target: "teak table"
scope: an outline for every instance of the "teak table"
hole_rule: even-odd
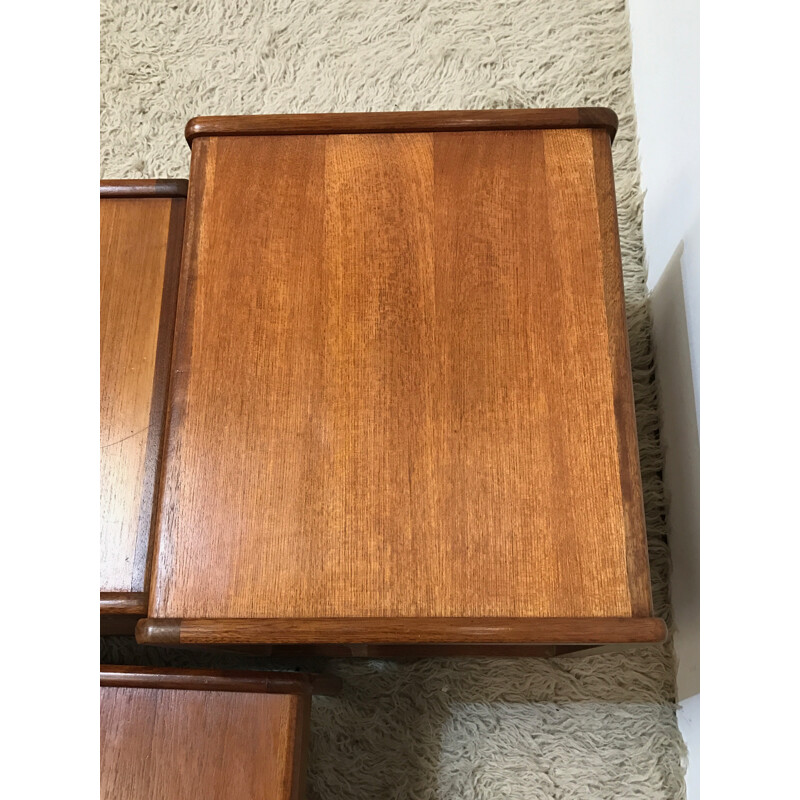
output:
[[[334,676],[270,672],[190,670],[101,666],[101,800],[200,800],[222,798],[246,798],[250,800],[299,800],[303,793],[312,694],[336,694],[341,682]]]
[[[447,646],[441,652],[459,652],[459,646],[655,642],[665,637],[664,623],[653,617],[626,328],[611,154],[617,116],[607,109],[572,109],[197,118],[186,126],[192,157],[171,387],[148,617],[136,626],[140,643],[352,645],[354,655],[373,646]]]
[[[101,632],[132,632],[135,620],[147,614],[148,564],[158,458],[161,445],[173,334],[187,187],[186,180],[100,181],[101,402],[100,419],[101,512],[100,587]]]

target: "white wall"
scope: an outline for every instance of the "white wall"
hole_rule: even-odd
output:
[[[682,260],[690,349],[697,415],[699,421],[699,184],[699,0],[628,0],[633,40],[633,76],[643,185],[646,192],[644,210],[644,233],[649,272],[648,285],[654,289],[679,245],[683,243],[687,252]]]
[[[633,77],[644,191],[644,236],[652,303],[654,344],[662,408],[662,437],[666,453],[664,476],[669,502],[670,540],[673,564],[672,597],[675,626],[674,643],[678,660],[677,691],[681,707],[677,718],[690,753],[687,786],[689,800],[699,799],[699,436],[700,416],[699,275],[699,0],[629,0],[633,45]]]

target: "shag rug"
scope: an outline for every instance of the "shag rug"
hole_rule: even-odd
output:
[[[599,105],[613,107],[621,121],[613,152],[654,595],[657,612],[670,622],[662,458],[641,230],[642,209],[631,76],[631,41],[624,0],[187,0],[101,0],[101,166],[103,178],[188,177],[189,150],[182,136],[185,123],[195,115],[307,112],[544,107]],[[408,662],[343,660],[327,662],[327,668],[343,677],[345,687],[341,697],[314,699],[308,795],[317,800],[461,800],[564,798],[671,799],[683,797],[684,748],[675,719],[673,654],[670,644],[558,659],[430,659]],[[140,648],[116,636],[101,644],[101,657],[111,663],[273,667],[271,660]]]

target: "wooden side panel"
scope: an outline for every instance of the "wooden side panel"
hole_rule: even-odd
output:
[[[255,800],[296,800],[301,783],[305,742],[297,733],[310,698],[293,695],[283,695],[104,687],[101,691],[101,799],[106,800],[151,800],[157,796],[177,800],[199,800],[227,797],[251,798]]]
[[[100,441],[101,485],[100,592],[143,592],[146,587],[147,554],[152,522],[154,485],[163,425],[185,202],[183,198],[123,198],[101,200],[101,422]]]
[[[181,293],[176,364],[151,617],[212,619],[487,617],[584,618],[647,616],[650,595],[640,577],[631,582],[631,540],[644,541],[644,528],[626,509],[637,491],[627,491],[620,473],[621,451],[627,453],[626,480],[638,481],[629,438],[620,439],[618,417],[633,410],[618,402],[617,381],[630,378],[618,350],[621,295],[609,295],[607,248],[618,246],[596,176],[592,130],[204,138],[194,140],[187,230],[192,230]]]
[[[633,616],[646,616],[652,613],[652,599],[643,494],[639,462],[637,432],[627,330],[621,256],[619,241],[616,201],[610,143],[601,132],[593,131],[592,135],[595,170],[595,181],[602,246],[604,293],[606,306],[610,363],[614,392],[614,410],[616,423],[620,482],[626,541],[626,564]]]

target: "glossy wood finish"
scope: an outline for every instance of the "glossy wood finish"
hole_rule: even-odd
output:
[[[224,643],[247,644],[266,642],[277,644],[318,644],[332,642],[375,644],[397,642],[435,644],[524,643],[572,644],[643,643],[662,641],[666,635],[665,623],[658,618],[644,617],[562,619],[558,618],[518,619],[490,617],[467,619],[417,618],[324,618],[302,619],[226,619],[140,620],[136,629],[137,642],[152,644],[219,644]]]
[[[312,695],[336,695],[341,689],[341,680],[333,675],[292,672],[272,672],[249,670],[219,670],[100,665],[100,685],[119,687],[243,692]]]
[[[141,592],[101,592],[100,597],[100,606],[101,614],[114,615],[132,615],[145,616],[147,612],[147,602],[148,598],[147,593]]]
[[[187,181],[105,181],[101,183],[101,361],[101,429],[100,438],[101,474],[101,613],[145,615],[150,541],[153,519],[155,482],[162,438],[173,333]]]
[[[149,620],[138,627],[140,641],[310,643],[594,643],[662,640],[665,628],[652,614],[608,132],[605,126],[560,125],[527,111],[509,130],[440,129],[441,117],[414,114],[413,133],[352,134],[384,121],[315,121],[318,131],[345,125],[337,134],[320,135],[298,118],[193,121],[192,169],[169,420]]]
[[[268,679],[263,672],[255,678],[267,689],[254,691],[250,681],[221,674],[215,678],[207,671],[185,671],[183,686],[178,670],[170,670],[160,685],[153,670],[139,670],[140,685],[122,668],[101,667],[101,797],[105,800],[200,800],[233,797],[254,800],[295,800],[302,796],[311,699],[308,691],[277,694],[270,693]],[[214,688],[200,690],[201,681],[210,681]],[[233,683],[245,687],[241,690],[233,688]]]
[[[549,129],[594,128],[605,130],[613,141],[618,125],[617,115],[609,108],[564,108],[560,109],[515,109],[403,112],[385,112],[197,117],[187,123],[185,134],[190,146],[194,139],[204,136],[219,136],[331,134],[400,133],[512,130],[535,128],[541,130]]]
[[[184,179],[154,179],[150,180],[100,180],[100,198],[175,198],[186,197],[188,189],[188,181]]]
[[[113,635],[134,635],[137,621],[147,615],[148,601],[148,595],[144,592],[100,592],[100,636]]]

